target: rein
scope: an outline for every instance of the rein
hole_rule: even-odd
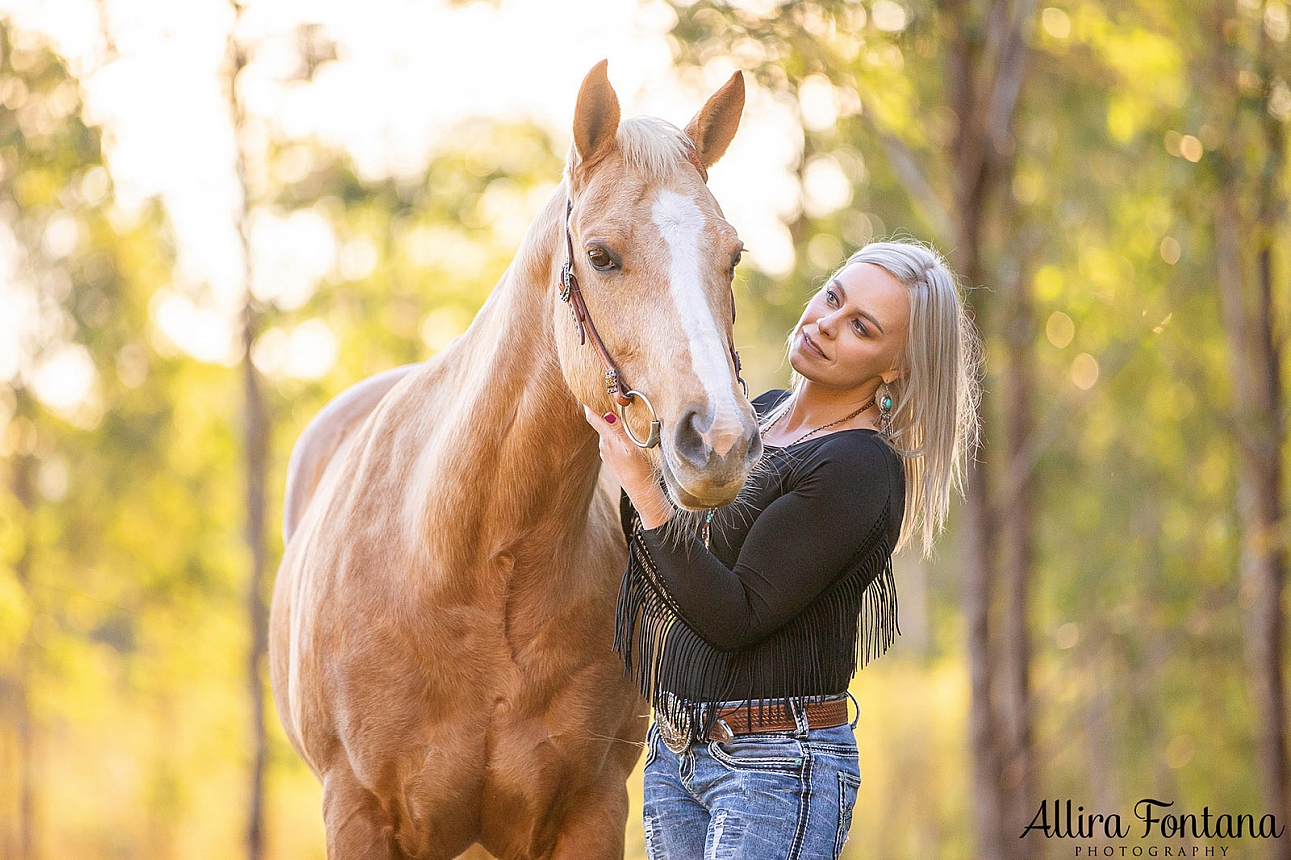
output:
[[[604,381],[607,393],[613,397],[629,438],[640,448],[650,448],[659,445],[661,424],[649,399],[641,392],[630,388],[623,380],[622,375],[600,336],[590,316],[573,266],[574,248],[569,224],[572,211],[572,198],[568,198],[565,219],[565,232],[567,256],[560,275],[560,299],[569,305],[580,345],[586,344],[589,334],[593,345],[604,367]],[[623,412],[639,396],[645,403],[651,414],[650,431],[645,441],[639,440],[633,432]],[[747,399],[748,387],[741,375],[742,366],[738,353],[732,341],[730,351],[737,376]],[[687,147],[687,157],[706,184],[708,176],[694,149]],[[733,290],[731,297],[733,323],[735,315],[735,300]]]

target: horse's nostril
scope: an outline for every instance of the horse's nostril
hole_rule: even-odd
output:
[[[689,408],[682,413],[675,432],[674,441],[676,452],[695,467],[702,468],[708,457],[707,445],[703,435],[711,424],[698,409]]]

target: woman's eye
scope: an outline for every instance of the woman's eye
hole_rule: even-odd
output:
[[[853,327],[855,331],[859,334],[863,336],[868,334],[868,333],[865,327],[860,321],[859,319],[853,319]]]
[[[588,259],[592,266],[598,270],[604,271],[614,268],[615,265],[612,257],[603,249],[595,248],[587,252]]]
[[[828,303],[835,304],[837,301],[837,297],[833,290],[826,290],[826,295]]]

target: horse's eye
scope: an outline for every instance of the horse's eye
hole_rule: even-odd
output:
[[[607,271],[616,267],[613,258],[604,250],[600,248],[593,248],[586,253],[589,261],[594,268],[600,271]]]
[[[733,257],[730,268],[729,273],[732,279],[734,278],[735,272],[742,259],[742,251],[737,251]]]

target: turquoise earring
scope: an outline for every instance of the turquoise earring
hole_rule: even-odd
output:
[[[880,432],[885,436],[891,439],[892,433],[892,408],[893,402],[889,390],[887,382],[883,381],[883,393],[879,402],[880,408]]]

